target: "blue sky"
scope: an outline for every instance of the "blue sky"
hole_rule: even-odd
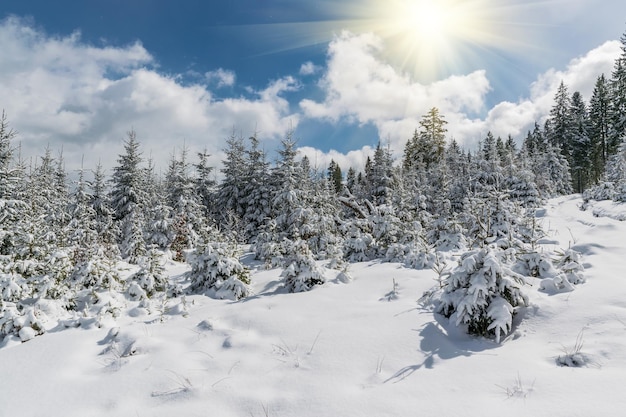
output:
[[[343,165],[360,165],[378,140],[389,141],[398,154],[428,108],[438,106],[449,122],[449,135],[470,148],[489,131],[522,139],[529,127],[547,114],[556,85],[562,80],[588,99],[597,75],[610,72],[620,47],[617,41],[626,28],[626,3],[618,0],[560,0],[529,1],[514,0],[388,0],[324,0],[313,2],[294,0],[234,0],[229,2],[144,0],[72,1],[8,0],[0,3],[0,95],[12,125],[18,131],[24,156],[41,154],[46,147],[62,148],[67,165],[74,168],[84,156],[86,167],[102,159],[104,166],[113,167],[126,131],[134,127],[146,156],[151,155],[162,168],[170,156],[184,145],[194,152],[207,148],[218,165],[226,137],[233,133],[246,136],[257,130],[269,154],[292,128],[303,151],[322,168],[332,157]]]

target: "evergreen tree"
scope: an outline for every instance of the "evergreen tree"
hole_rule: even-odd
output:
[[[369,191],[369,199],[376,205],[391,204],[395,191],[399,186],[400,179],[393,166],[393,159],[389,147],[384,147],[379,143],[376,149],[367,174],[367,179]]]
[[[571,111],[572,105],[567,86],[561,81],[554,98],[554,104],[550,112],[550,117],[546,126],[545,133],[549,143],[553,146],[558,148],[570,163],[571,159],[571,148],[574,136],[573,129],[574,124],[571,118]]]
[[[280,236],[279,241],[283,238],[294,240],[300,237],[300,233],[299,229],[300,223],[297,219],[301,216],[301,211],[306,209],[303,203],[303,194],[308,191],[306,187],[309,182],[301,183],[306,174],[303,174],[301,165],[296,159],[297,151],[295,147],[296,143],[292,135],[291,131],[282,142],[282,147],[278,152],[280,157],[272,171],[271,183],[274,189],[272,201],[272,209],[273,217],[276,222],[276,231]]]
[[[190,165],[187,159],[188,150],[184,146],[178,159],[173,155],[166,178],[166,185],[168,205],[172,208],[174,228],[174,236],[172,247],[176,254],[175,260],[183,261],[183,251],[194,247],[201,240],[207,240],[209,232],[202,207],[195,193],[195,181],[190,175]]]
[[[441,298],[441,302],[438,306],[438,312],[451,319],[457,326],[462,325],[467,326],[468,333],[480,336],[493,337],[498,344],[503,336],[508,335],[512,329],[512,320],[517,308],[528,304],[528,297],[522,293],[521,287],[525,284],[524,277],[514,272],[500,261],[496,252],[488,248],[465,253],[447,280]]]
[[[592,183],[597,183],[603,174],[608,158],[608,153],[609,133],[611,125],[609,115],[609,89],[607,81],[603,73],[597,80],[590,100],[589,111],[589,133],[590,139],[591,177],[590,179]]]
[[[187,291],[193,294],[200,294],[213,295],[218,298],[240,299],[249,295],[250,287],[249,271],[239,261],[239,254],[233,246],[223,243],[203,243],[191,253],[189,261],[191,269],[186,275],[191,283]]]
[[[347,172],[346,177],[346,187],[350,193],[355,194],[356,190],[357,182],[357,175],[356,170],[352,167],[350,167]]]
[[[240,181],[243,183],[242,198],[245,208],[243,219],[245,226],[245,236],[248,241],[253,241],[256,237],[269,217],[271,212],[271,191],[269,185],[270,181],[269,164],[266,160],[265,152],[259,146],[259,142],[255,134],[249,138],[250,142],[250,146],[245,153],[245,168]]]
[[[69,206],[69,201],[62,159],[55,161],[49,148],[46,148],[45,153],[41,160],[41,165],[34,168],[30,180],[30,187],[28,194],[32,210],[33,222],[37,223],[34,245],[38,245],[40,250],[47,251],[67,245],[65,233],[69,218],[67,210]]]
[[[447,122],[439,113],[439,110],[434,106],[422,119],[419,123],[421,127],[419,135],[419,142],[418,151],[422,156],[424,162],[427,167],[434,162],[440,161],[442,159],[445,147],[445,135],[448,130],[444,128]]]
[[[114,222],[112,209],[110,203],[105,176],[102,165],[99,161],[96,167],[96,169],[93,173],[93,180],[91,183],[91,205],[95,213],[95,227],[100,244],[104,249],[108,256],[113,258],[120,255],[117,243],[118,237],[120,233],[119,229]]]
[[[18,193],[18,172],[13,166],[13,150],[11,142],[16,135],[15,131],[9,128],[5,112],[3,111],[0,117],[0,255],[10,255],[15,244],[16,234],[16,226],[25,214],[27,208],[25,202],[18,198],[16,198]]]
[[[582,193],[590,182],[591,172],[591,153],[592,155],[591,140],[589,134],[589,126],[587,110],[586,106],[579,92],[575,92],[572,96],[570,114],[570,118],[573,124],[571,148],[571,173],[574,184],[574,190],[578,193]]]
[[[325,278],[321,270],[316,263],[314,257],[306,243],[298,239],[294,244],[294,251],[289,257],[286,268],[282,272],[281,276],[285,278],[285,288],[291,293],[308,291],[325,282]]]
[[[195,191],[199,201],[205,209],[205,213],[207,216],[214,211],[215,207],[213,202],[214,198],[215,190],[217,184],[213,176],[213,167],[209,165],[208,160],[210,156],[205,148],[205,151],[197,153],[198,159],[198,163],[194,165],[196,173],[195,182]]]
[[[607,151],[609,156],[615,154],[622,140],[626,135],[626,32],[620,37],[622,54],[616,60],[609,85],[609,112],[610,126],[607,145]]]
[[[138,262],[141,256],[145,255],[146,250],[143,232],[144,217],[143,208],[145,193],[143,188],[145,171],[141,169],[140,164],[142,160],[135,130],[130,130],[124,144],[125,154],[119,155],[118,164],[114,169],[111,180],[112,186],[110,197],[114,218],[120,229],[120,239],[119,244],[122,257],[133,263]]]
[[[524,141],[524,147],[529,155],[532,156],[539,152],[543,152],[547,146],[545,138],[541,128],[536,121],[532,132],[529,131],[527,137]]]
[[[78,177],[73,190],[71,194],[69,212],[71,219],[68,226],[69,232],[69,240],[70,244],[73,248],[73,262],[78,263],[83,262],[98,254],[99,250],[98,245],[98,233],[96,223],[96,213],[91,203],[93,197],[89,193],[89,184],[84,175],[84,169],[81,168],[78,173]]]
[[[9,127],[5,112],[3,111],[0,117],[0,199],[9,199],[13,197],[16,185],[16,178],[12,167],[14,150],[11,143],[12,139],[16,136],[16,132]]]
[[[404,153],[402,163],[404,173],[409,173],[419,169],[419,165],[423,163],[423,155],[421,155],[419,151],[420,143],[419,138],[420,136],[416,128],[413,135],[407,142],[404,149]]]
[[[163,251],[168,250],[174,238],[175,234],[173,228],[172,208],[168,203],[167,186],[156,176],[152,158],[148,158],[148,165],[145,170],[145,199],[147,203],[144,211],[145,221],[146,222],[144,230],[145,240],[148,247],[155,247]]]
[[[617,153],[611,156],[607,165],[606,174],[606,178],[613,186],[615,192],[613,199],[620,202],[626,202],[626,141],[622,141],[618,149]]]
[[[537,154],[533,158],[533,170],[536,174],[535,181],[542,197],[548,198],[560,195],[572,194],[572,185],[569,163],[556,147],[549,145],[544,152]]]
[[[335,192],[340,193],[343,187],[343,183],[342,172],[340,166],[332,159],[327,170],[327,175],[328,179],[331,183]]]
[[[234,132],[226,141],[228,147],[224,150],[225,158],[222,162],[223,167],[221,169],[223,176],[222,180],[217,191],[216,200],[218,211],[217,215],[220,225],[232,232],[236,232],[236,228],[245,212],[245,206],[242,200],[243,186],[241,179],[245,170],[245,147],[243,138],[235,136]]]

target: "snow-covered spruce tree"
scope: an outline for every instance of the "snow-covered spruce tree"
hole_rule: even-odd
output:
[[[70,205],[69,210],[71,217],[68,227],[68,235],[70,248],[72,252],[72,260],[74,264],[87,261],[94,255],[100,252],[96,222],[96,213],[91,204],[92,197],[89,193],[88,188],[89,184],[84,177],[84,170],[81,168],[73,191],[70,196]]]
[[[16,185],[16,178],[14,170],[12,166],[13,162],[13,154],[14,150],[11,143],[12,139],[16,136],[16,132],[9,127],[5,112],[3,110],[0,119],[0,200],[12,199]]]
[[[13,148],[11,142],[16,135],[15,131],[9,128],[4,110],[0,118],[0,255],[12,255],[15,244],[17,228],[18,224],[25,219],[25,215],[27,211],[26,203],[19,198],[17,190],[19,186],[18,181],[18,172],[13,165]]]
[[[347,211],[350,215],[340,222],[339,229],[342,235],[343,243],[343,253],[344,259],[350,262],[360,262],[369,260],[374,258],[376,253],[375,242],[372,233],[372,225],[369,219],[371,210],[374,206],[366,200],[367,204],[363,205],[353,196],[347,187],[344,190],[343,195],[339,196],[339,201],[346,207]]]
[[[343,234],[343,239],[344,243],[343,248],[344,258],[350,262],[361,262],[370,260],[375,257],[375,253],[374,240],[371,233],[371,226],[368,220],[355,218],[345,222],[340,227]]]
[[[521,246],[517,232],[517,225],[519,221],[518,209],[508,198],[508,194],[502,191],[486,190],[473,196],[469,200],[468,212],[465,216],[466,220],[466,226],[470,243],[470,247],[484,247],[491,244],[496,243],[501,247]]]
[[[242,200],[245,207],[243,217],[243,222],[245,226],[245,237],[248,242],[253,242],[261,230],[270,215],[271,209],[271,191],[268,185],[270,181],[269,165],[266,159],[265,153],[259,146],[259,142],[255,134],[249,138],[250,142],[250,147],[246,150],[245,169],[241,180],[243,184],[242,196]]]
[[[531,208],[540,206],[542,202],[540,195],[534,180],[535,176],[529,169],[520,169],[512,172],[506,177],[505,182],[509,191],[509,196],[511,200],[527,208]]]
[[[194,166],[196,174],[194,179],[195,193],[199,202],[203,208],[205,216],[208,216],[214,212],[214,195],[217,184],[214,178],[213,167],[209,165],[209,157],[211,156],[206,149],[202,152],[197,152],[198,161]]]
[[[255,247],[255,253],[257,258],[268,262],[269,258],[261,258],[265,253],[276,260],[281,260],[275,256],[276,249],[287,250],[293,247],[291,243],[303,238],[307,238],[307,227],[314,219],[314,211],[310,204],[313,186],[308,159],[304,158],[301,162],[296,160],[297,152],[296,143],[292,136],[293,132],[289,131],[282,143],[282,148],[278,151],[279,159],[271,172],[270,178],[271,196],[271,208],[270,217],[262,233],[258,235]]]
[[[145,183],[144,187],[145,191],[144,218],[145,216],[144,237],[147,247],[156,247],[163,251],[169,250],[171,243],[174,238],[172,213],[172,209],[168,203],[166,186],[156,174],[152,158],[149,158],[147,166],[145,170]]]
[[[542,198],[549,198],[561,195],[571,194],[573,190],[569,165],[568,161],[561,153],[558,148],[548,144],[545,150],[535,154],[533,159],[532,170],[536,173],[535,182]]]
[[[580,92],[575,92],[571,99],[572,106],[570,110],[572,123],[574,123],[571,147],[571,173],[575,192],[581,193],[591,185],[592,159],[593,155],[589,130],[590,125],[589,120],[588,110]]]
[[[52,151],[48,147],[38,166],[34,167],[30,179],[30,188],[28,194],[29,203],[32,210],[32,219],[38,223],[37,232],[42,240],[38,241],[40,246],[62,247],[68,243],[65,234],[69,219],[68,209],[69,205],[68,191],[65,182],[64,164],[62,158],[55,160],[52,156]]]
[[[400,261],[403,259],[397,259],[397,256],[393,255],[393,248],[398,245],[405,246],[407,242],[404,235],[404,228],[401,220],[396,214],[392,205],[382,205],[374,207],[368,219],[371,224],[372,233],[376,246],[377,257],[386,259],[392,261]]]
[[[287,290],[292,293],[310,291],[313,287],[325,283],[325,278],[306,242],[298,240],[293,243],[293,248],[289,249],[289,256],[286,266],[281,275],[284,279],[284,285]]]
[[[141,169],[140,164],[142,160],[135,131],[130,130],[124,144],[125,153],[119,156],[118,165],[114,169],[111,181],[112,185],[110,199],[115,221],[119,226],[120,234],[119,246],[122,257],[132,263],[136,263],[146,252],[143,230],[144,223],[143,206],[145,202],[145,193],[143,188],[145,171]]]
[[[308,203],[312,209],[313,216],[303,224],[301,235],[306,240],[309,247],[317,259],[323,259],[330,260],[332,264],[339,265],[343,258],[343,243],[338,226],[338,203],[333,190],[333,184],[321,176],[317,176],[314,180],[309,202]]]
[[[616,60],[614,66],[608,85],[609,89],[609,106],[608,110],[609,124],[609,128],[607,140],[607,156],[615,154],[619,146],[626,134],[626,32],[620,37],[621,47],[621,54]]]
[[[149,250],[148,255],[143,261],[138,272],[132,275],[129,279],[129,284],[126,291],[132,299],[139,300],[147,298],[151,298],[156,294],[166,292],[168,285],[168,277],[165,271],[165,268],[162,262],[162,252],[153,247]]]
[[[431,228],[429,232],[428,240],[435,250],[444,252],[461,250],[466,248],[467,246],[466,232],[460,219],[458,213],[453,213],[448,215],[444,214],[435,217],[431,224]]]
[[[227,147],[224,151],[226,157],[222,162],[223,167],[221,170],[223,177],[216,193],[216,210],[215,217],[223,233],[232,234],[238,234],[238,227],[245,212],[245,207],[241,197],[244,186],[242,179],[244,178],[245,164],[245,150],[244,139],[236,136],[234,132],[227,140]]]
[[[235,245],[221,242],[200,244],[189,256],[187,261],[191,266],[191,270],[185,275],[190,282],[187,292],[191,294],[199,294],[212,295],[218,298],[239,299],[246,297],[250,294],[250,285],[249,270],[239,262],[239,252]]]
[[[280,241],[277,240],[276,223],[274,219],[268,219],[261,228],[252,247],[256,259],[264,261],[266,268],[278,267],[283,265],[285,261],[285,256],[287,252],[287,245],[289,245],[291,241],[284,239]]]
[[[379,142],[378,144],[371,163],[366,172],[366,181],[368,185],[369,194],[368,199],[375,205],[388,205],[392,203],[392,198],[398,189],[400,182],[398,174],[393,166],[393,159],[389,147],[383,147]]]
[[[588,128],[590,139],[591,176],[590,182],[595,185],[602,177],[608,157],[608,152],[607,147],[610,128],[610,108],[609,85],[604,73],[597,78],[589,104],[589,124]]]
[[[173,232],[174,236],[171,248],[174,253],[174,259],[181,262],[184,258],[184,251],[193,249],[200,240],[205,240],[208,236],[208,228],[205,218],[205,212],[195,192],[195,183],[189,172],[190,166],[187,160],[187,149],[183,147],[179,160],[173,154],[166,178],[167,199],[173,213]]]
[[[565,157],[568,163],[572,161],[571,157],[572,151],[571,146],[575,136],[575,124],[572,118],[572,99],[564,82],[562,80],[554,96],[554,104],[550,111],[550,116],[546,125],[545,134],[549,144],[560,151],[560,154]]]
[[[116,260],[106,256],[93,256],[92,258],[77,265],[72,272],[70,279],[73,288],[77,291],[88,290],[93,292],[106,291],[120,291],[124,287],[118,266]]]
[[[528,301],[527,297],[523,294],[521,286],[525,284],[524,277],[514,272],[504,265],[498,258],[498,254],[492,248],[484,248],[465,253],[459,261],[458,265],[451,273],[445,284],[441,298],[436,311],[448,318],[457,326],[467,326],[468,333],[475,335],[494,338],[498,344],[502,337],[508,335],[512,328],[512,321],[518,307],[527,305]]]
[[[311,184],[308,173],[303,172],[301,163],[296,160],[297,152],[296,143],[291,130],[282,141],[282,147],[278,152],[280,157],[271,173],[271,183],[273,188],[272,199],[272,216],[276,221],[277,241],[287,238],[293,241],[300,237],[300,227],[303,218],[308,215],[302,211],[308,210],[304,203],[304,194],[310,192]]]
[[[622,202],[626,202],[626,139],[620,143],[616,154],[612,155],[609,159],[606,170],[606,178],[609,183],[613,184],[614,194],[612,197],[615,201]]]
[[[110,204],[105,176],[101,163],[99,162],[96,167],[96,169],[93,173],[93,179],[91,183],[91,205],[95,212],[95,226],[97,233],[99,243],[103,249],[105,255],[112,258],[116,258],[120,256],[119,248],[117,242],[120,231],[113,219],[113,211]]]
[[[148,218],[145,232],[146,236],[146,244],[155,246],[164,252],[169,249],[176,236],[174,230],[174,220],[171,215],[171,208],[165,203],[161,202],[154,204],[148,211]]]

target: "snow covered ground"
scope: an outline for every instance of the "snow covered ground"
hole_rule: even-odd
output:
[[[328,269],[328,283],[307,293],[287,294],[281,288],[280,270],[266,270],[251,262],[254,296],[235,303],[196,295],[170,301],[165,311],[150,314],[129,304],[117,319],[100,328],[90,326],[50,331],[25,343],[7,342],[0,350],[0,416],[302,416],[622,416],[626,410],[626,223],[615,219],[626,214],[626,207],[597,205],[586,211],[579,211],[580,198],[573,196],[551,200],[540,214],[548,236],[541,241],[547,248],[574,248],[583,254],[586,281],[571,292],[552,294],[539,291],[539,278],[525,289],[531,304],[516,317],[514,332],[501,344],[468,336],[416,301],[436,283],[434,271],[416,271],[397,264],[362,263],[349,266],[350,282]],[[174,280],[185,270],[182,264],[171,264],[170,271]],[[558,366],[558,360],[583,366]]]

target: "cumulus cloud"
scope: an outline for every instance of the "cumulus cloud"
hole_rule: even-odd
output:
[[[341,152],[331,149],[330,151],[324,152],[316,148],[308,146],[298,147],[298,152],[301,157],[306,156],[310,160],[312,168],[324,174],[331,161],[335,161],[345,173],[351,167],[358,171],[364,170],[366,159],[368,155],[373,155],[374,151],[373,147],[367,146],[346,152]]]
[[[218,88],[229,86],[234,86],[236,77],[234,72],[220,68],[219,69],[212,71],[206,73],[205,75],[206,79],[210,82],[215,82]]]
[[[516,102],[501,102],[490,109],[486,109],[486,97],[491,88],[486,72],[479,70],[466,75],[456,75],[428,84],[420,84],[383,61],[380,52],[384,46],[379,38],[371,34],[354,35],[345,31],[329,45],[327,68],[319,84],[326,96],[320,101],[304,99],[299,103],[303,113],[308,118],[325,120],[330,123],[372,124],[377,128],[380,140],[388,143],[400,155],[405,143],[419,125],[420,118],[432,107],[437,107],[447,120],[448,136],[471,148],[490,131],[495,135],[505,137],[509,134],[520,141],[536,122],[543,123],[553,103],[553,97],[562,79],[568,86],[571,92],[580,91],[588,100],[598,75],[610,72],[620,52],[620,43],[616,41],[607,42],[584,55],[574,59],[563,70],[551,69],[540,75],[529,88],[529,96]],[[363,152],[372,151],[364,147]]]
[[[390,140],[392,147],[396,147],[408,138],[417,126],[420,119],[431,107],[437,106],[444,115],[459,113],[473,114],[481,111],[490,86],[485,71],[476,71],[466,75],[455,76],[427,85],[417,83],[377,57],[383,46],[381,40],[372,34],[354,35],[345,31],[329,45],[329,57],[326,71],[319,84],[325,92],[325,99],[321,102],[305,99],[300,102],[301,109],[307,117],[324,119],[333,123],[345,121],[361,124],[372,123],[377,127],[381,138]]]
[[[293,78],[287,77],[269,82],[265,88],[253,90],[245,97],[217,99],[205,85],[182,85],[176,76],[166,76],[156,71],[153,58],[140,43],[119,47],[86,45],[78,33],[63,37],[47,35],[21,19],[10,18],[0,22],[0,95],[5,101],[0,105],[6,110],[11,126],[17,130],[23,157],[41,155],[47,146],[54,150],[63,148],[63,153],[68,169],[77,168],[84,154],[85,167],[93,168],[99,159],[108,169],[116,164],[117,157],[123,150],[123,140],[130,129],[136,130],[145,158],[151,156],[163,170],[171,154],[185,144],[192,152],[207,149],[214,157],[211,163],[219,165],[226,138],[234,132],[246,136],[256,131],[261,139],[273,141],[284,136],[287,130],[296,126],[300,117],[291,113],[289,104],[282,94],[300,88]],[[234,83],[235,74],[219,69],[215,74],[217,83]]]
[[[299,74],[304,76],[311,75],[315,74],[321,70],[321,67],[317,66],[310,61],[307,61],[301,65],[299,72]]]

